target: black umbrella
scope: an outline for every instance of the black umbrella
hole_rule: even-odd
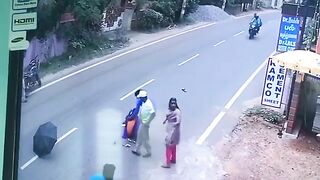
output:
[[[44,124],[40,125],[36,133],[33,137],[33,149],[34,153],[41,157],[50,153],[52,150],[54,146],[57,141],[57,127],[53,124],[50,122],[48,122]]]

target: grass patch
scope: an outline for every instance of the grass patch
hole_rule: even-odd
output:
[[[262,106],[255,106],[255,107],[247,109],[244,113],[244,115],[248,117],[252,117],[254,116],[262,118],[266,121],[275,124],[282,124],[280,123],[284,122],[284,115],[279,112],[273,110],[269,108]]]

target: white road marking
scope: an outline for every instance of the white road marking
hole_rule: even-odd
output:
[[[243,31],[242,31],[234,35],[232,36],[235,37],[245,32]]]
[[[194,56],[179,64],[177,65],[180,66],[194,59],[200,55],[198,54],[194,55]]]
[[[154,81],[156,80],[154,79],[152,79],[147,82],[138,87],[131,91],[127,94],[119,99],[121,100],[119,101],[122,101],[127,98],[131,95],[136,91],[140,89],[153,82]]]
[[[207,138],[216,126],[221,120],[224,116],[226,112],[224,111],[223,111],[219,113],[217,117],[216,115],[216,117],[211,123],[207,129],[205,131],[200,137],[197,141],[196,144],[200,145],[204,144],[203,143]]]
[[[229,110],[228,109],[233,105],[236,100],[243,92],[246,88],[252,81],[259,72],[266,66],[267,62],[268,61],[264,61],[254,72],[247,80],[239,89],[227,104],[226,103],[225,109]]]
[[[56,80],[49,83],[37,89],[30,93],[30,95],[34,94],[42,90],[59,82],[76,75],[89,69],[93,68],[97,66],[113,60],[131,53],[147,47],[164,41],[176,37],[201,29],[212,26],[217,23],[211,23],[201,26],[188,30],[160,39],[146,44],[141,46],[125,52],[107,59],[99,62],[95,64],[91,65],[80,70],[72,73],[68,75]]]
[[[21,170],[23,170],[36,160],[39,158],[37,155],[32,158],[22,166],[21,165]],[[77,128],[74,128],[72,129],[57,140],[56,144],[57,144],[65,138],[77,130]]]
[[[22,166],[21,165],[21,170],[23,170],[37,159],[38,159],[38,156],[35,156],[26,163]]]
[[[215,47],[227,41],[225,40],[223,40],[214,45]]]
[[[225,110],[220,112],[205,131],[200,137],[195,144],[202,145],[204,141],[205,141],[216,126],[222,119],[226,113],[226,110],[229,110],[230,108],[243,92],[246,88],[252,81],[256,76],[266,65],[267,61],[269,58],[266,59],[251,75],[247,80],[239,89],[226,105],[225,108]],[[270,55],[271,57],[275,52],[275,51]]]
[[[72,129],[61,137],[57,140],[56,144],[57,144],[71,134],[77,130],[77,128],[74,128]]]

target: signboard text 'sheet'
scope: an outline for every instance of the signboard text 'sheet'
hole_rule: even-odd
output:
[[[300,29],[300,21],[299,17],[289,16],[282,16],[281,21],[278,40],[277,49],[278,52],[282,52],[291,51],[295,50],[298,39],[298,37]]]
[[[13,14],[12,17],[12,31],[17,31],[32,30],[37,28],[37,13],[35,12],[33,13],[23,13]]]
[[[267,69],[265,80],[261,104],[264,105],[279,108],[281,107],[281,103],[284,89],[284,85],[286,73],[286,69],[278,64],[277,64],[271,59],[269,59]]]
[[[32,8],[36,8],[37,6],[37,2],[39,1],[35,0],[13,0],[13,10],[25,9]]]

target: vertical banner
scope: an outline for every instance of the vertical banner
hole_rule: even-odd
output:
[[[261,103],[263,105],[279,108],[281,107],[282,97],[283,97],[284,87],[286,75],[286,68],[283,67],[285,66],[281,66],[275,62],[274,62],[271,57],[268,62],[265,79],[264,86]]]
[[[295,50],[299,39],[300,25],[300,18],[295,16],[282,15],[281,20],[281,22],[279,32],[277,47],[277,51],[280,52],[284,52],[291,51]]]

